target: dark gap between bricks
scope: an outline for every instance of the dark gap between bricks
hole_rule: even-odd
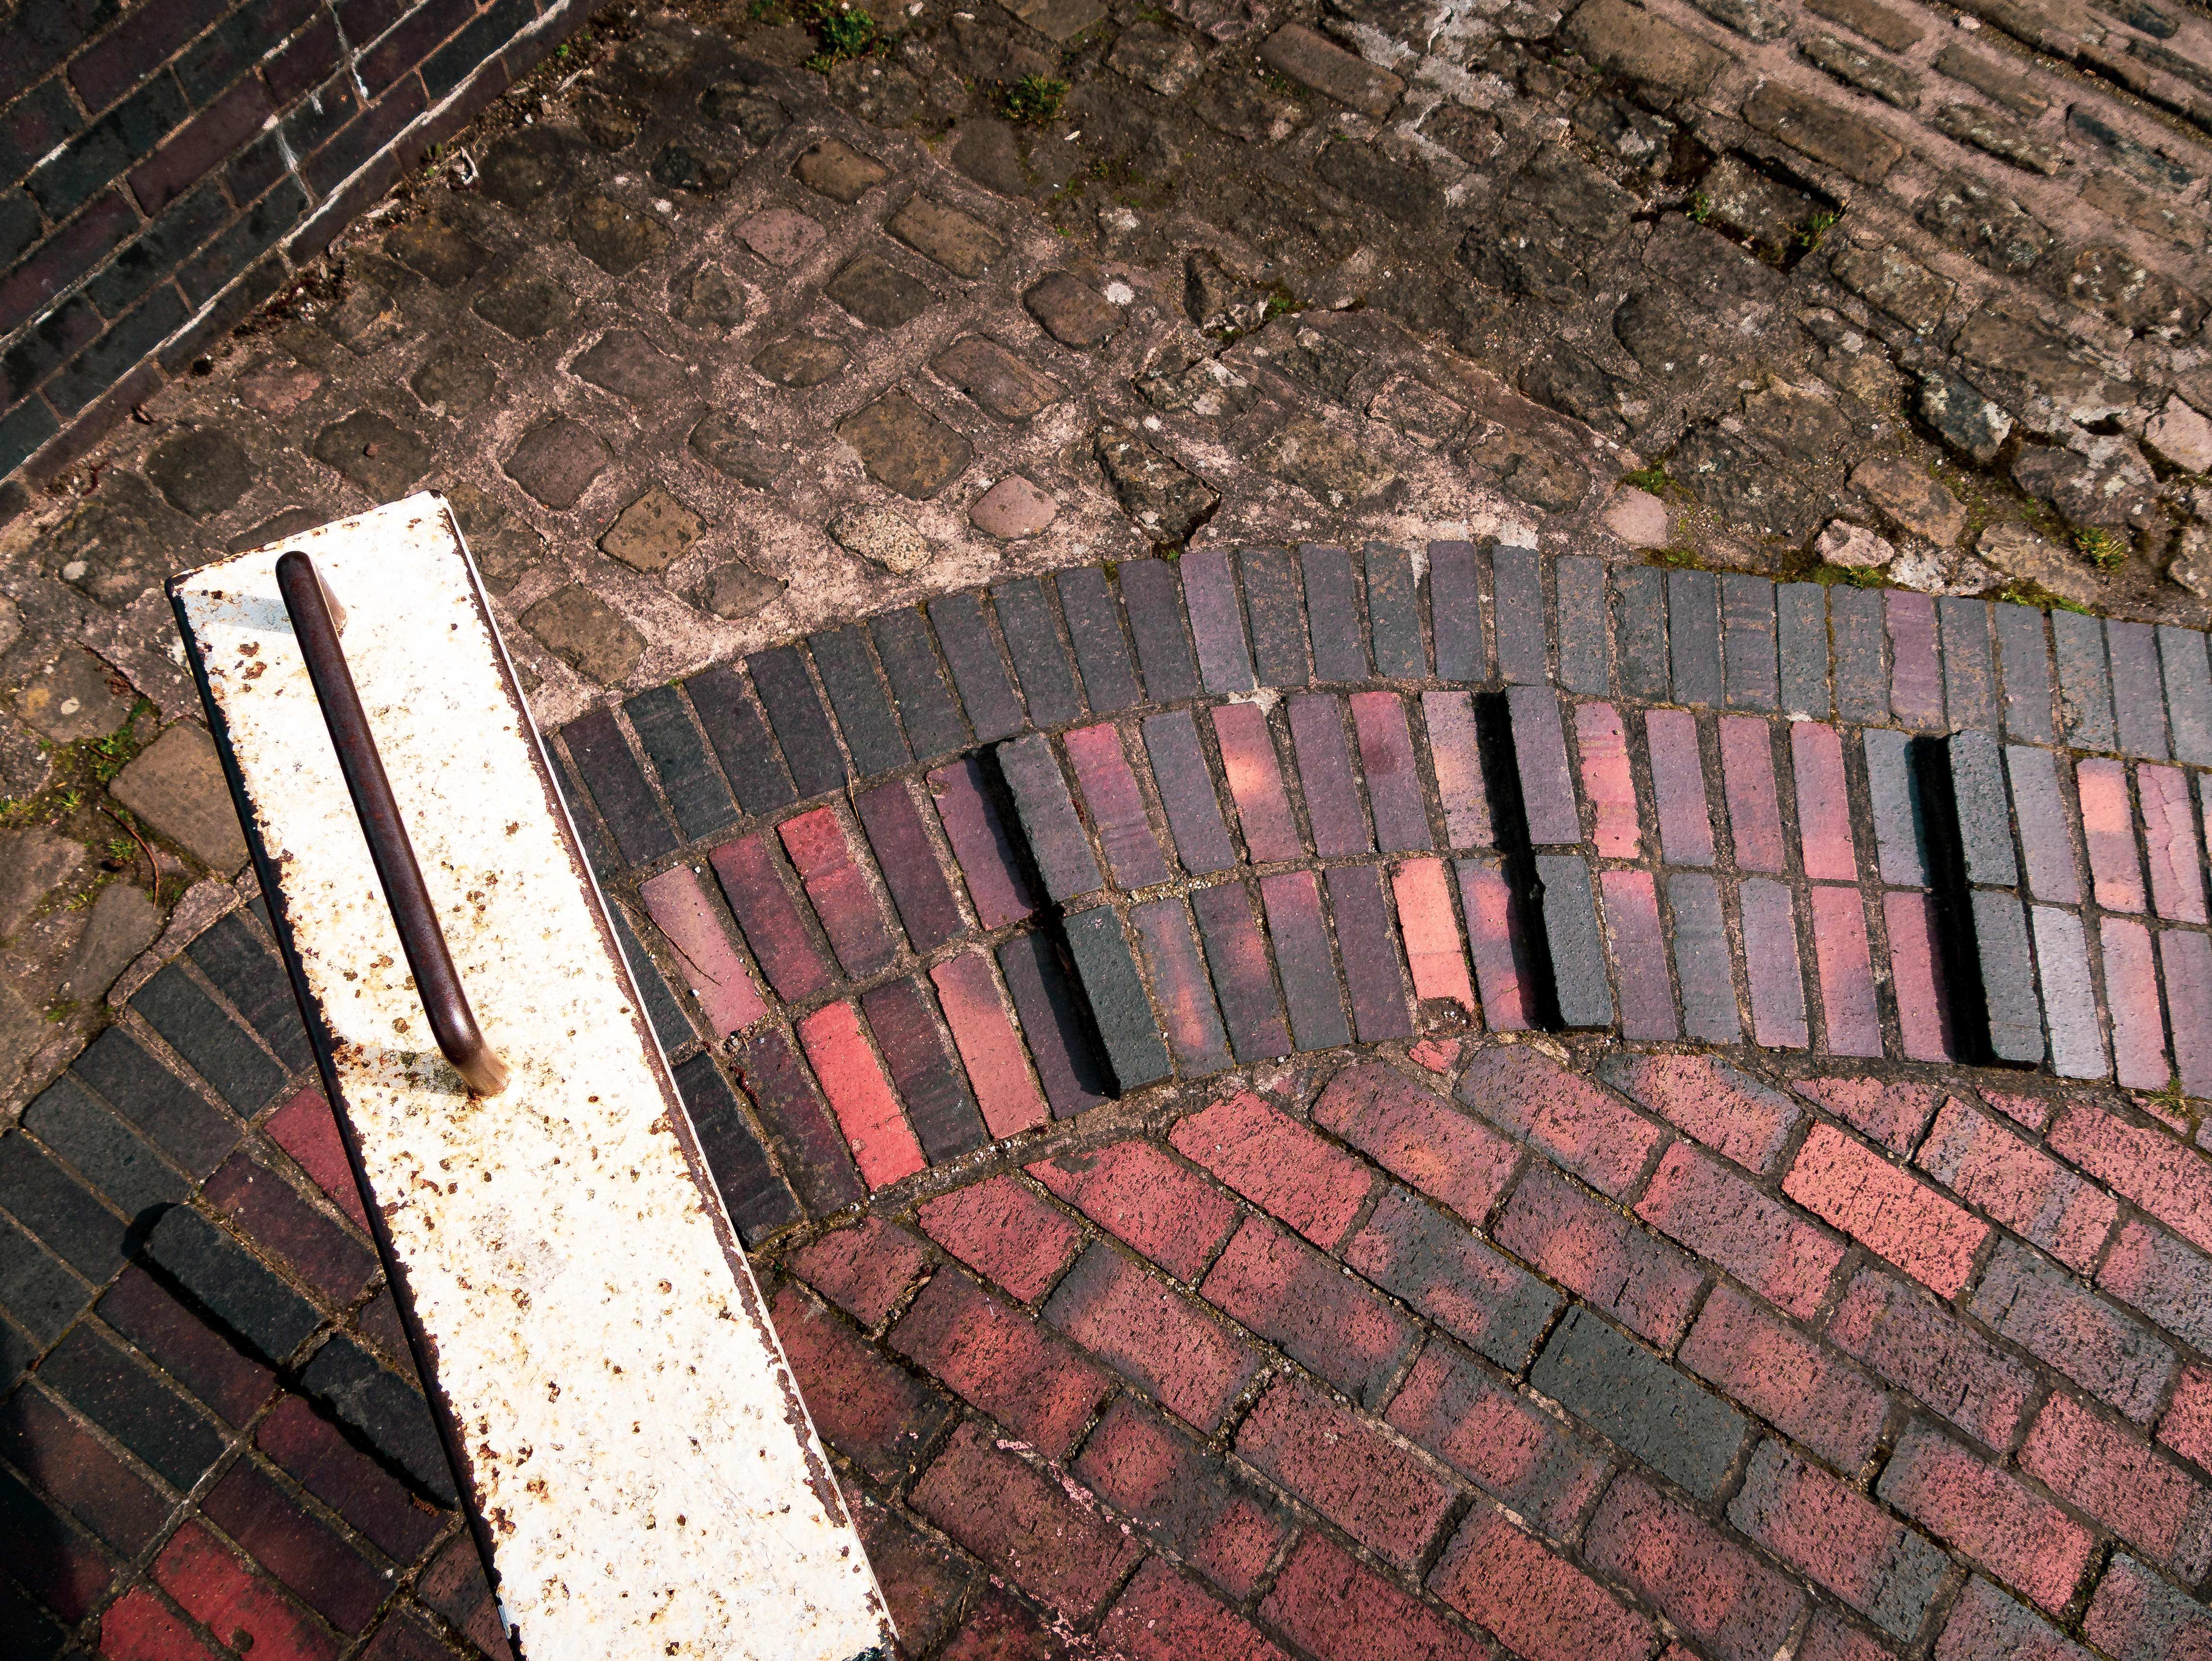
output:
[[[1531,1020],[1536,1029],[1547,1031],[1564,1031],[1550,943],[1542,924],[1542,884],[1538,877],[1506,693],[1499,691],[1473,695],[1476,740],[1491,809],[1493,841],[1501,858],[1509,895],[1509,931],[1518,936],[1525,953],[1530,989]]]

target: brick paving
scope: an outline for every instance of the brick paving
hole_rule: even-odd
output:
[[[429,480],[459,503],[625,952],[912,1656],[1303,1657],[2197,1657],[2212,1633],[2212,940],[2206,895],[2212,663],[2197,631],[1947,593],[1806,581],[1747,527],[1827,507],[1878,524],[1943,589],[1996,541],[1868,452],[1875,359],[1957,454],[1984,441],[1928,387],[2136,482],[2142,451],[2180,454],[2203,372],[2154,317],[2060,351],[2027,322],[2002,239],[2092,233],[2197,283],[2201,181],[2172,179],[2135,104],[2051,98],[2053,46],[2172,112],[2201,18],[1983,5],[1971,47],[1884,5],[1584,2],[1571,15],[1460,17],[1472,47],[1375,5],[1272,27],[1251,76],[1200,94],[1211,133],[1309,123],[1297,164],[1399,225],[1405,278],[1269,320],[1247,253],[1321,294],[1297,186],[1161,251],[1106,216],[1073,250],[1062,137],[969,120],[937,154],[855,94],[665,18],[602,60],[593,139],[556,107],[348,246],[354,302],[179,381],[112,443],[100,490],[17,521],[20,716],[52,744],[128,727],[137,760],[90,794],[137,814],[173,910],[43,912],[13,938],[55,973],[0,1165],[0,1587],[9,1655],[499,1657],[504,1645],[212,764],[163,638],[154,550],[246,546]],[[1422,240],[1466,161],[1497,141],[1501,193],[1441,287]],[[1640,542],[1624,466],[1663,450],[1705,509]],[[1121,21],[1112,61],[1173,84],[1176,46],[1238,24]],[[1880,111],[1942,84],[1943,149],[1893,157]],[[2112,521],[2201,538],[2202,486],[2161,462],[2159,512]],[[1677,287],[1765,338],[1756,364],[1670,309]],[[2039,442],[2002,463],[2100,522]],[[1171,119],[1083,102],[1086,131],[1157,139]],[[82,872],[32,832],[9,857],[63,892]],[[1728,100],[1717,160],[1676,122],[1710,86]],[[1625,283],[1601,244],[1642,237],[1610,178],[1659,219]],[[1619,159],[1658,143],[1706,171],[1666,186]],[[1668,380],[1686,343],[1728,395],[1696,406]],[[1910,216],[1871,192],[1939,163],[1946,180]],[[1992,176],[2031,202],[2033,233],[1962,192]],[[2068,298],[2124,325],[2088,249]],[[662,177],[684,144],[731,170],[696,191]],[[58,977],[95,959],[116,990],[95,1015]],[[1594,147],[1571,163],[1535,141],[1554,106]],[[1636,561],[1692,528],[1706,569]],[[1798,236],[1831,199],[1853,220],[1818,252]],[[2124,434],[2091,429],[2124,368]],[[934,85],[913,52],[859,66]],[[1752,266],[1718,233],[1791,248]]]

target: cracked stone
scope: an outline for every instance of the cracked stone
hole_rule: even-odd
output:
[[[956,430],[927,412],[901,392],[892,391],[848,417],[836,426],[837,435],[859,453],[869,473],[884,485],[914,500],[926,500],[938,494],[966,467],[973,454],[972,447]]]
[[[173,506],[194,517],[203,519],[228,508],[242,496],[253,483],[253,470],[242,447],[223,429],[211,425],[185,429],[165,439],[147,456],[145,474]]]
[[[428,447],[416,435],[379,411],[360,409],[339,422],[326,425],[317,433],[310,452],[381,503],[398,500],[429,466],[432,458]]]
[[[471,310],[503,332],[520,341],[533,340],[565,325],[574,311],[574,301],[568,291],[552,281],[517,270],[507,271],[489,283],[471,304]]]
[[[1309,117],[1305,106],[1274,94],[1257,77],[1229,74],[1219,78],[1209,88],[1203,88],[1190,106],[1201,119],[1229,137],[1255,144],[1279,144],[1297,132]]]
[[[994,228],[969,215],[919,195],[910,198],[887,223],[884,228],[897,240],[960,277],[970,279],[979,278],[1006,252],[1006,242]]]
[[[391,295],[381,287],[362,281],[349,282],[337,307],[323,318],[323,327],[356,355],[366,356],[398,335],[402,326],[402,318]]]
[[[1845,339],[1823,351],[1812,367],[1820,378],[1870,408],[1886,410],[1895,407],[1902,392],[1902,379],[1881,346],[1851,332]]]
[[[742,288],[734,277],[722,266],[712,263],[703,265],[685,286],[682,301],[672,309],[672,318],[679,324],[700,332],[728,334],[745,321],[746,311]]]
[[[1869,93],[1899,109],[1909,111],[1917,108],[1922,91],[1920,77],[1884,59],[1825,34],[1802,44],[1800,50],[1808,59],[1845,84]]]
[[[76,508],[53,532],[51,547],[54,568],[61,578],[108,610],[124,609],[174,567],[169,550],[190,544],[191,527],[137,476],[121,472],[104,478],[96,495]]]
[[[273,417],[283,417],[306,400],[322,385],[325,378],[322,371],[294,362],[280,359],[264,359],[249,368],[235,382],[236,393],[242,403]]]
[[[2049,504],[2073,526],[2117,529],[2143,521],[2156,495],[2156,479],[2139,451],[2124,437],[2100,437],[2091,439],[2089,454],[2039,446],[2024,447],[2012,465],[2013,481],[2030,495]]]
[[[2195,332],[2206,318],[2205,301],[2142,265],[2123,249],[2111,245],[2094,245],[2083,248],[2076,257],[2068,281],[2068,294],[2073,302],[2138,334],[2154,333],[2170,340]]]
[[[1107,66],[1168,99],[1180,98],[1194,84],[1204,65],[1197,49],[1183,37],[1150,23],[1139,22],[1124,30],[1106,59]]]
[[[2081,185],[2081,201],[2193,254],[2203,247],[2212,230],[2204,219],[2174,206],[2166,197],[2142,190],[2115,173],[2094,173]]]
[[[1188,254],[1184,265],[1183,305],[1186,316],[1203,332],[1215,332],[1229,330],[1249,333],[1265,320],[1268,295],[1243,283],[1209,250]]]
[[[931,368],[992,415],[1007,422],[1024,422],[1062,395],[1060,383],[1034,368],[1000,344],[980,336],[969,335],[957,341],[933,362]]]
[[[1242,414],[1256,405],[1261,398],[1258,388],[1218,359],[1202,358],[1181,369],[1151,368],[1136,379],[1135,387],[1154,408],[1167,411],[1188,411],[1218,420]]]
[[[790,124],[787,113],[772,95],[739,82],[729,82],[713,84],[702,97],[702,107],[709,119],[737,127],[750,143],[759,147],[770,143]]]
[[[1949,490],[1914,462],[1903,457],[1886,456],[1868,459],[1853,471],[1850,480],[1893,525],[1947,547],[1955,543],[1966,527],[1966,511]]]
[[[793,172],[802,182],[817,192],[848,204],[857,202],[866,192],[890,177],[890,170],[880,162],[833,138],[824,138],[813,144],[795,160]]]
[[[1121,309],[1094,289],[1064,271],[1054,271],[1032,286],[1024,296],[1024,307],[1041,326],[1065,344],[1081,350],[1095,349],[1118,332],[1124,321]]]
[[[584,94],[576,101],[574,106],[580,125],[592,143],[610,152],[623,149],[635,140],[645,119],[645,112],[634,100],[593,90]]]
[[[830,524],[830,533],[845,550],[902,575],[912,575],[927,564],[933,557],[929,544],[921,532],[897,514],[882,506],[866,506],[848,509]]]
[[[664,144],[647,169],[651,178],[665,188],[705,195],[726,188],[735,176],[737,162],[694,143],[675,138]]]
[[[496,390],[500,380],[495,368],[483,353],[464,346],[452,346],[435,354],[419,368],[408,384],[419,399],[435,414],[453,416],[470,412],[487,401]]]
[[[441,288],[450,288],[467,279],[491,257],[487,250],[465,234],[436,218],[427,216],[397,228],[386,235],[382,246],[387,253]]]
[[[573,583],[557,590],[523,611],[520,620],[524,628],[552,654],[589,679],[607,686],[617,685],[629,676],[642,655],[645,642],[622,617],[597,595]]]
[[[1252,455],[1253,465],[1304,490],[1331,508],[1340,508],[1370,499],[1397,477],[1390,464],[1316,418],[1299,415],[1261,444]]]
[[[1919,413],[1948,445],[1985,465],[1992,462],[2012,431],[2013,420],[1970,385],[1956,376],[1942,373],[1923,372],[1918,403]]]
[[[1462,460],[1491,470],[1504,490],[1517,499],[1548,512],[1569,512],[1580,506],[1590,486],[1590,476],[1586,468],[1547,447],[1529,444],[1524,438],[1504,431],[1468,447]]]
[[[726,411],[710,410],[692,429],[687,443],[693,453],[726,476],[756,490],[773,491],[790,468],[791,458],[767,444]]]
[[[19,932],[47,895],[76,876],[87,861],[84,847],[37,826],[15,830],[0,830],[0,939],[10,938]]]
[[[2071,340],[2050,328],[2033,314],[2014,310],[2002,301],[1978,308],[1961,328],[1953,349],[1968,362],[2033,382],[2053,397],[2067,400],[2094,399],[2106,392],[2107,378],[2103,368],[2076,350]]]
[[[125,969],[155,940],[163,920],[163,911],[144,891],[120,879],[105,885],[93,906],[85,928],[63,966],[60,991],[80,1002],[102,998]]]
[[[1742,234],[1758,252],[1778,260],[1788,253],[1819,211],[1810,198],[1770,178],[1730,155],[1716,163],[1701,183],[1708,221]]]
[[[684,366],[659,350],[642,333],[629,329],[611,329],[571,363],[572,371],[580,378],[641,406],[657,405],[681,395],[690,385]]]
[[[2166,574],[2173,582],[2201,599],[2212,598],[2212,532],[2199,525],[2185,528],[2179,538],[2179,551],[2169,563]]]
[[[1249,349],[1255,359],[1267,362],[1289,378],[1333,401],[1342,400],[1366,360],[1331,335],[1288,319],[1268,329]]]
[[[908,69],[872,55],[843,60],[831,67],[826,80],[831,99],[865,122],[878,127],[894,128],[906,125],[921,113],[925,91],[920,80]]]
[[[1942,105],[1930,119],[1930,125],[1948,137],[1980,149],[2022,169],[2044,175],[2057,174],[2067,163],[2059,149],[2018,122],[1983,107],[1960,103]]]
[[[1746,430],[1784,454],[1809,459],[1834,457],[1852,447],[1851,423],[1831,402],[1808,390],[1771,379],[1758,390],[1743,394],[1742,402]]]
[[[2018,115],[2034,121],[2049,108],[2049,102],[2024,78],[2001,68],[1997,63],[1954,43],[1945,47],[1933,61],[1937,71],[1972,87]]]
[[[656,220],[606,196],[594,193],[580,198],[569,216],[570,236],[578,251],[611,276],[620,277],[642,263],[664,252],[672,243],[672,234]]]
[[[1274,33],[1259,49],[1259,59],[1280,75],[1378,121],[1386,119],[1405,88],[1401,77],[1369,64],[1303,25],[1290,22]]]
[[[2160,412],[2147,426],[2143,438],[2149,447],[2170,465],[2193,474],[2212,474],[2212,422],[2176,395],[2169,398]]]
[[[1012,475],[1000,482],[977,499],[969,510],[970,521],[989,535],[1010,540],[1038,534],[1047,528],[1057,515],[1058,507],[1054,499],[1022,476]]]
[[[1990,270],[2014,274],[2032,269],[2049,249],[2051,234],[2015,201],[1965,176],[1945,177],[1922,203],[1917,213],[1917,222],[1948,244]]]
[[[2197,175],[2184,166],[2124,135],[2110,125],[2102,113],[2092,106],[2078,103],[2069,106],[2067,125],[2069,133],[2155,191],[2179,195],[2194,183]]]
[[[770,344],[754,357],[751,366],[765,377],[779,384],[793,388],[805,388],[822,384],[842,374],[850,358],[844,346],[836,342],[810,334],[796,334]]]
[[[1747,124],[1869,186],[1880,183],[1904,155],[1903,146],[1883,130],[1825,102],[1770,80],[1759,87],[1744,104],[1741,115]]]
[[[819,222],[789,209],[772,208],[750,216],[736,225],[737,234],[764,261],[786,269],[805,259],[823,242],[827,234]]]
[[[703,534],[704,522],[699,514],[659,484],[650,486],[624,509],[599,538],[599,546],[607,553],[642,573],[659,572],[682,556]]]
[[[786,584],[740,562],[732,562],[713,569],[702,585],[698,593],[703,609],[719,618],[733,622],[753,616],[775,601],[784,591]]]
[[[1848,569],[1874,569],[1887,565],[1897,555],[1895,546],[1869,529],[1839,519],[1832,520],[1814,543],[1814,551],[1825,564]]]
[[[1600,143],[1623,159],[1645,165],[1658,161],[1668,153],[1679,126],[1625,98],[1601,91],[1592,94],[1576,107],[1573,118],[1577,134]],[[1472,156],[1446,136],[1445,127],[1457,124],[1456,106],[1444,103],[1424,124],[1424,131],[1473,161],[1486,161],[1493,150]],[[1496,132],[1495,116],[1486,131]]]
[[[1466,409],[1417,379],[1404,374],[1395,377],[1367,403],[1367,414],[1385,422],[1424,448],[1434,450],[1452,441],[1465,429],[1468,417]]]
[[[1553,340],[1541,349],[1520,374],[1520,389],[1530,399],[1580,420],[1594,429],[1618,438],[1627,436],[1628,428],[1615,407],[1621,383],[1592,360],[1560,340]]]
[[[1540,147],[1508,186],[1508,195],[1538,206],[1565,228],[1583,236],[1601,239],[1616,237],[1626,228],[1638,200],[1577,159],[1564,145],[1548,144]]]
[[[1616,311],[1611,323],[1616,338],[1649,374],[1670,386],[1683,386],[1698,380],[1713,360],[1705,333],[1681,320],[1662,291],[1647,288],[1632,293]],[[1603,402],[1610,408],[1610,394]]]
[[[1146,445],[1135,433],[1126,429],[1102,428],[1094,440],[1094,451],[1103,472],[1124,511],[1154,542],[1182,543],[1212,514],[1219,501],[1217,494],[1172,460]]]
[[[178,721],[131,761],[108,787],[115,798],[161,835],[179,844],[211,870],[226,874],[237,871],[246,861],[247,850],[213,739],[205,730],[191,721]]]
[[[1013,0],[1006,8],[1023,21],[1057,44],[1064,44],[1104,17],[1107,10],[1102,0]]]
[[[1788,472],[1777,467],[1771,459],[1735,435],[1703,426],[1686,434],[1675,451],[1670,470],[1698,499],[1737,523],[1794,539],[1804,532],[1817,516],[1817,508],[1808,500],[1802,484]]]
[[[1832,273],[1849,290],[1903,322],[1919,334],[1930,333],[1942,321],[1957,287],[1887,243],[1874,248],[1845,247],[1838,250],[1829,263]]]
[[[1570,16],[1560,35],[1565,43],[1598,67],[1645,84],[1676,100],[1702,95],[1729,59],[1724,52],[1650,12],[1618,0],[1585,0]]]
[[[110,681],[121,682],[105,664],[82,648],[67,648],[57,662],[17,692],[14,701],[16,715],[47,740],[58,745],[112,733],[128,718],[136,700],[125,683],[118,691]]]
[[[1788,30],[1788,14],[1768,0],[1692,0],[1698,9],[1753,41],[1761,42],[1782,37]]]
[[[872,327],[888,329],[899,327],[920,315],[940,297],[932,288],[875,255],[864,253],[853,259],[823,288],[824,294],[852,315]]]
[[[505,463],[503,470],[535,499],[550,508],[565,508],[574,506],[612,459],[608,447],[584,424],[567,417],[556,417],[527,434]]]

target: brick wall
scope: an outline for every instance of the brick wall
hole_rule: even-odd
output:
[[[0,27],[0,477],[30,460],[53,468],[286,281],[414,162],[534,64],[587,14],[586,0],[19,0]]]

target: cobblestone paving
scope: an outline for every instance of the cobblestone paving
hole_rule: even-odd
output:
[[[2160,5],[1934,8],[1840,0],[1452,11],[1366,4],[1115,14],[1064,0],[1012,15],[916,15],[902,45],[807,73],[814,35],[768,15],[726,37],[673,17],[617,30],[578,78],[347,240],[342,282],[242,338],[1,532],[12,616],[4,890],[11,1128],[0,1147],[0,1535],[10,1654],[498,1656],[500,1640],[157,590],[167,570],[432,484],[457,502],[677,1076],[914,1656],[2050,1657],[2178,1661],[2212,1648],[2212,952],[2204,881],[2212,687],[2188,538],[2203,534],[2205,19]],[[981,113],[988,84],[1066,72],[1066,112],[1035,128]],[[2111,618],[1976,598],[2024,577]],[[2117,575],[2060,549],[2096,528],[2128,537]],[[1891,587],[1801,580],[1874,558]]]

